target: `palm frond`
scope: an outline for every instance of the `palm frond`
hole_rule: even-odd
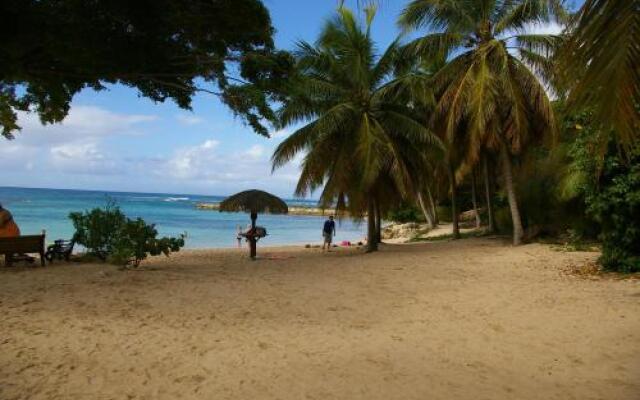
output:
[[[470,14],[474,3],[457,0],[412,0],[402,12],[398,22],[400,26],[406,30],[411,29],[428,28],[437,31],[472,31],[475,27],[475,20]]]
[[[568,15],[563,5],[563,0],[520,0],[518,1],[511,1],[505,2],[505,6],[500,9],[499,18],[496,22],[494,30],[495,34],[500,34],[504,32],[514,31],[521,32],[526,28],[532,24],[547,23],[553,21],[558,21],[562,22],[566,20]]]
[[[431,33],[423,37],[416,39],[405,46],[402,50],[402,56],[409,58],[423,58],[427,60],[447,59],[452,52],[457,49],[463,44],[464,36],[458,33],[452,32],[442,32],[440,33]]]
[[[574,82],[569,99],[570,106],[579,107],[593,107],[597,117],[606,127],[615,129],[619,140],[625,146],[630,146],[640,140],[640,67],[640,0],[587,0],[579,12],[576,21],[570,30],[570,36],[561,58],[566,79]]]

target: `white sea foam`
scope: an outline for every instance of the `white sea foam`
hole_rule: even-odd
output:
[[[165,202],[173,202],[184,201],[188,201],[191,199],[188,197],[169,197],[164,199]]]

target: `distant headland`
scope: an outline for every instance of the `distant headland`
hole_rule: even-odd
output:
[[[326,216],[333,215],[334,211],[331,209],[324,209],[319,207],[297,206],[289,206],[289,210],[288,214],[292,215],[301,216]],[[196,208],[202,210],[219,210],[219,203],[213,202],[200,202],[196,204]]]

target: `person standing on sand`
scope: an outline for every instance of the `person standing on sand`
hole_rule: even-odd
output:
[[[332,240],[336,233],[335,222],[333,216],[329,216],[329,219],[324,222],[322,234],[324,239],[322,248],[324,252],[326,245],[327,251],[330,251]]]
[[[242,234],[244,233],[242,229],[241,225],[237,225],[237,238],[236,236],[237,242],[237,247],[240,248],[242,247],[242,242],[241,244],[242,238]]]
[[[13,237],[20,236],[20,229],[14,221],[11,213],[7,210],[3,208],[0,203],[0,237]]]

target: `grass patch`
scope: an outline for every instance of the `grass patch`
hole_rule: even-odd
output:
[[[577,243],[552,243],[551,248],[556,251],[569,252],[597,252],[601,251],[601,244],[597,243],[589,242],[581,242]]]
[[[590,240],[585,238],[574,230],[567,230],[565,233],[557,236],[543,237],[536,240],[540,243],[549,244],[553,250],[568,252],[596,252],[601,251],[601,244],[593,240]]]

